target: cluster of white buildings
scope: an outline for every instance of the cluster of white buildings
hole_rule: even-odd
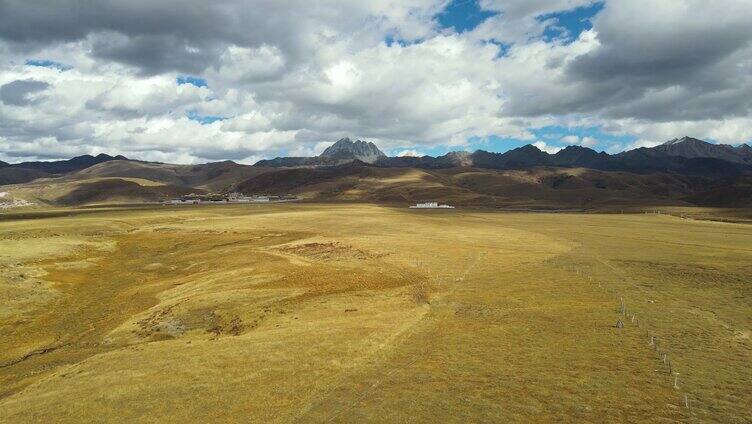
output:
[[[297,200],[297,197],[292,195],[282,195],[278,196],[268,195],[259,195],[247,196],[236,192],[225,195],[210,194],[202,195],[192,194],[169,200],[167,204],[177,205],[188,204],[210,204],[233,203],[266,203],[290,201]]]
[[[297,200],[297,196],[288,194],[282,195],[259,195],[247,196],[236,192],[228,194],[227,198],[228,202],[233,203],[262,203],[277,202]]]
[[[454,206],[452,206],[444,204],[440,204],[436,202],[427,202],[423,203],[418,203],[415,205],[410,206],[410,208],[415,209],[454,209]]]
[[[263,195],[247,196],[236,192],[228,194],[227,201],[233,203],[266,203],[271,201],[271,196]]]
[[[36,205],[34,203],[21,199],[17,199],[11,198],[8,192],[0,192],[0,209],[8,209],[20,207],[24,207]]]

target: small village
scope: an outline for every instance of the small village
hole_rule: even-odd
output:
[[[413,209],[453,209],[456,207],[444,204],[440,204],[437,202],[426,202],[424,203],[418,203],[415,205],[411,205],[410,208]]]
[[[23,207],[34,206],[35,204],[26,200],[22,199],[17,199],[10,196],[8,192],[0,192],[0,210],[16,208]]]
[[[198,194],[193,193],[175,198],[165,202],[166,205],[182,205],[205,204],[249,203],[273,203],[288,202],[298,200],[297,196],[289,194],[279,195],[251,195],[249,196],[236,192],[225,194],[220,193]]]

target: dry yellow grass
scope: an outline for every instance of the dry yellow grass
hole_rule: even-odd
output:
[[[364,205],[299,205],[285,204],[109,211],[45,219],[0,221],[0,422],[131,422],[135,420],[161,422],[575,422],[750,422],[752,398],[752,292],[752,226],[646,215],[521,214],[462,211],[411,211]],[[667,353],[680,375],[677,390],[661,354]],[[627,317],[620,314],[620,297],[625,299]],[[649,345],[649,335],[659,337],[658,348]],[[620,317],[627,325],[614,328]]]

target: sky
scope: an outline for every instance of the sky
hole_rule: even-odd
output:
[[[13,162],[67,158],[83,154],[120,154],[137,159],[178,163],[198,163],[222,160],[253,163],[262,158],[315,155],[342,137],[372,141],[389,155],[440,155],[449,151],[482,149],[501,152],[530,143],[550,153],[572,144],[610,153],[657,144],[686,135],[718,143],[735,144],[752,141],[752,5],[749,0],[425,0],[48,0],[0,0],[0,161]]]

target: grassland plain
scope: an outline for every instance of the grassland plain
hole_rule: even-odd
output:
[[[752,423],[752,227],[741,224],[688,220],[662,215],[531,214],[470,211],[415,211],[359,204],[300,205],[286,204],[90,211],[0,222],[0,422],[205,422],[695,422]],[[678,389],[662,357],[667,354],[674,372],[679,372]]]

